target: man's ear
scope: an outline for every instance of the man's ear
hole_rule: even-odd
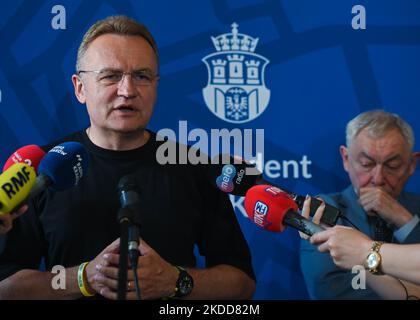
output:
[[[75,94],[77,98],[80,103],[84,104],[86,103],[85,90],[85,86],[84,84],[78,75],[74,74],[73,76],[72,74],[72,81],[74,88]]]
[[[413,152],[412,155],[412,160],[410,164],[409,170],[409,174],[410,176],[415,172],[418,160],[420,157],[420,152]]]
[[[343,164],[343,166],[346,172],[350,171],[349,170],[349,159],[348,150],[346,146],[342,145],[340,147],[340,154],[342,158]]]

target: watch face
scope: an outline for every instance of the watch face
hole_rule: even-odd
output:
[[[181,295],[186,295],[190,293],[192,289],[193,286],[191,277],[187,274],[183,274],[181,280],[180,278],[179,286],[179,290]]]
[[[367,265],[369,269],[373,269],[377,267],[379,265],[380,261],[380,257],[378,253],[376,252],[372,252],[368,255],[367,260]]]
[[[179,277],[177,281],[177,286],[176,284],[177,291],[175,295],[177,297],[183,297],[191,293],[192,290],[194,285],[192,277],[185,270],[178,267],[177,267],[179,271]]]

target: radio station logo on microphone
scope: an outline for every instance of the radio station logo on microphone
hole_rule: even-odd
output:
[[[1,185],[1,188],[5,193],[9,199],[11,199],[16,195],[17,195],[22,188],[24,188],[24,186],[30,182],[31,178],[31,171],[32,171],[31,167],[27,166],[22,166],[15,174],[10,176],[10,177],[11,178]]]
[[[221,175],[217,177],[216,182],[218,188],[225,192],[229,193],[230,192],[234,190],[233,180],[236,174],[236,170],[234,166],[232,165],[224,165],[222,169],[222,171]]]
[[[75,181],[74,186],[77,186],[83,176],[83,169],[82,162],[83,160],[81,155],[80,154],[76,154],[76,163],[74,167],[73,165],[73,170],[75,177]]]
[[[267,188],[266,187],[265,191],[270,194],[274,196],[276,196],[281,192],[282,192],[279,188],[272,186],[271,186]]]
[[[238,32],[238,24],[232,23],[232,33],[227,33],[211,38],[217,52],[208,55],[202,59],[208,69],[208,84],[203,90],[203,96],[206,104],[212,113],[221,119],[233,123],[243,123],[251,121],[259,116],[267,108],[270,98],[270,91],[265,85],[264,76],[265,68],[269,60],[255,52],[256,47],[259,39]]]
[[[14,152],[11,158],[14,164],[15,163],[20,163],[22,162],[30,166],[32,166],[32,162],[31,159],[28,158],[24,159],[23,158],[19,153],[20,152]]]
[[[263,228],[267,228],[270,223],[268,222],[266,218],[269,208],[264,202],[258,200],[255,204],[253,212],[253,217],[254,223]]]
[[[65,146],[57,145],[59,146],[56,146],[49,151],[50,152],[59,154],[64,156],[68,154],[65,151]]]

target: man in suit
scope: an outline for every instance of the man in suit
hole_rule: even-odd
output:
[[[416,243],[420,242],[420,227],[418,214],[420,213],[420,196],[402,191],[410,176],[414,173],[420,153],[412,151],[414,144],[414,135],[410,125],[398,116],[381,110],[373,110],[361,114],[349,122],[346,129],[346,146],[340,146],[340,153],[342,157],[344,169],[348,172],[351,184],[348,188],[341,192],[328,195],[321,195],[324,201],[340,209],[346,219],[339,219],[339,224],[355,227],[374,240],[379,242]],[[352,272],[339,269],[328,254],[320,253],[317,247],[302,239],[301,245],[300,262],[311,299],[376,299],[380,298],[374,287],[394,286],[398,280],[376,276],[367,272],[367,289],[356,289],[352,281],[355,276]]]

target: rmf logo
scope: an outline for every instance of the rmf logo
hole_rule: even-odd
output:
[[[267,215],[269,208],[264,202],[258,200],[255,204],[254,209],[254,216],[253,214],[254,223],[264,228],[266,224],[265,217]]]

